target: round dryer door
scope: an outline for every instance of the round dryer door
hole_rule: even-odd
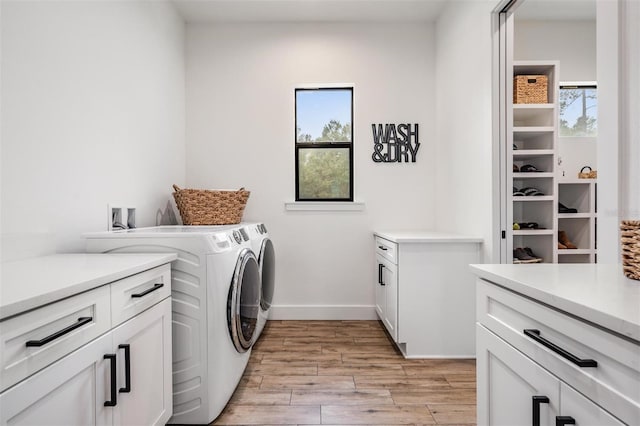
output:
[[[262,243],[260,252],[259,261],[262,278],[261,295],[260,305],[262,310],[265,311],[269,309],[272,303],[275,284],[275,252],[273,244],[269,238],[265,238]]]
[[[238,352],[245,352],[250,348],[253,343],[254,334],[256,329],[259,310],[260,296],[260,278],[259,265],[253,252],[248,249],[243,249],[240,253],[234,272],[229,295],[227,307],[229,328],[232,340],[235,347]]]

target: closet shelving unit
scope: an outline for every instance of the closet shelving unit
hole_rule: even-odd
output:
[[[508,251],[509,261],[513,261],[512,250],[519,247],[528,247],[546,263],[556,263],[558,259],[557,240],[558,218],[557,211],[558,193],[556,177],[558,120],[557,116],[558,94],[558,62],[550,61],[515,61],[513,67],[513,75],[546,75],[548,79],[547,104],[514,104],[512,97],[508,99],[507,109],[511,116],[507,130],[508,137],[507,158],[519,168],[526,164],[535,166],[540,172],[515,172],[508,170],[507,181],[512,183],[512,188],[521,189],[527,187],[534,187],[545,195],[539,196],[511,196],[509,205],[508,220],[510,224],[535,222],[539,225],[539,229],[522,229],[518,230],[508,229],[507,236],[512,245]]]
[[[566,180],[558,180],[558,194],[559,202],[568,207],[577,209],[578,213],[558,213],[558,229],[566,232],[572,243],[578,247],[577,249],[566,249],[558,250],[558,263],[595,263],[597,259],[596,242],[597,209],[596,202],[596,179],[578,179]]]

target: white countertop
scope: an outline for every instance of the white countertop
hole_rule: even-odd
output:
[[[177,254],[164,253],[160,254],[60,254],[1,263],[0,300],[0,320],[112,282],[167,263],[177,258]]]
[[[396,243],[483,243],[483,239],[479,237],[475,236],[462,235],[458,234],[426,230],[416,230],[412,231],[387,231],[383,232],[375,231],[374,234],[375,235]]]
[[[496,264],[485,264],[483,265],[471,265],[471,269],[481,278],[507,288],[615,332],[640,342],[640,281],[632,280],[623,275],[621,265],[588,264],[532,264],[528,265]]]

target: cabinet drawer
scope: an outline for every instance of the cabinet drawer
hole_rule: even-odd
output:
[[[378,254],[392,262],[392,263],[397,264],[397,254],[398,252],[396,243],[387,240],[376,236],[375,242],[376,248],[376,254]]]
[[[488,328],[590,399],[597,402],[608,411],[614,413],[627,424],[640,424],[640,344],[630,341],[561,312],[521,296],[513,292],[480,279],[477,282],[477,321]],[[582,367],[568,359],[572,356],[581,360],[594,360],[598,364],[594,367]],[[558,354],[558,349],[566,351],[564,355]],[[557,346],[554,351],[547,342]],[[538,330],[535,332],[529,331],[527,336],[524,330]],[[539,341],[540,337],[546,341]]]
[[[109,330],[111,326],[110,291],[108,285],[36,309],[0,322],[0,342],[2,346],[0,352],[0,391],[13,385],[71,352]]]
[[[111,297],[112,327],[120,324],[152,306],[169,296],[171,292],[170,269],[170,265],[168,264],[135,275],[118,281],[111,284]]]

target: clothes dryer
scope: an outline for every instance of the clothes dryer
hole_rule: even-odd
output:
[[[219,415],[231,397],[245,370],[255,338],[260,307],[260,269],[248,237],[248,232],[239,225],[219,226],[166,226],[87,234],[86,251],[111,253],[176,252],[179,258],[172,262],[173,414],[169,424],[209,424]]]
[[[269,317],[275,289],[275,251],[274,246],[266,227],[263,223],[244,223],[247,232],[254,251],[257,257],[261,273],[261,289],[260,308],[256,333],[256,339],[259,337]]]

